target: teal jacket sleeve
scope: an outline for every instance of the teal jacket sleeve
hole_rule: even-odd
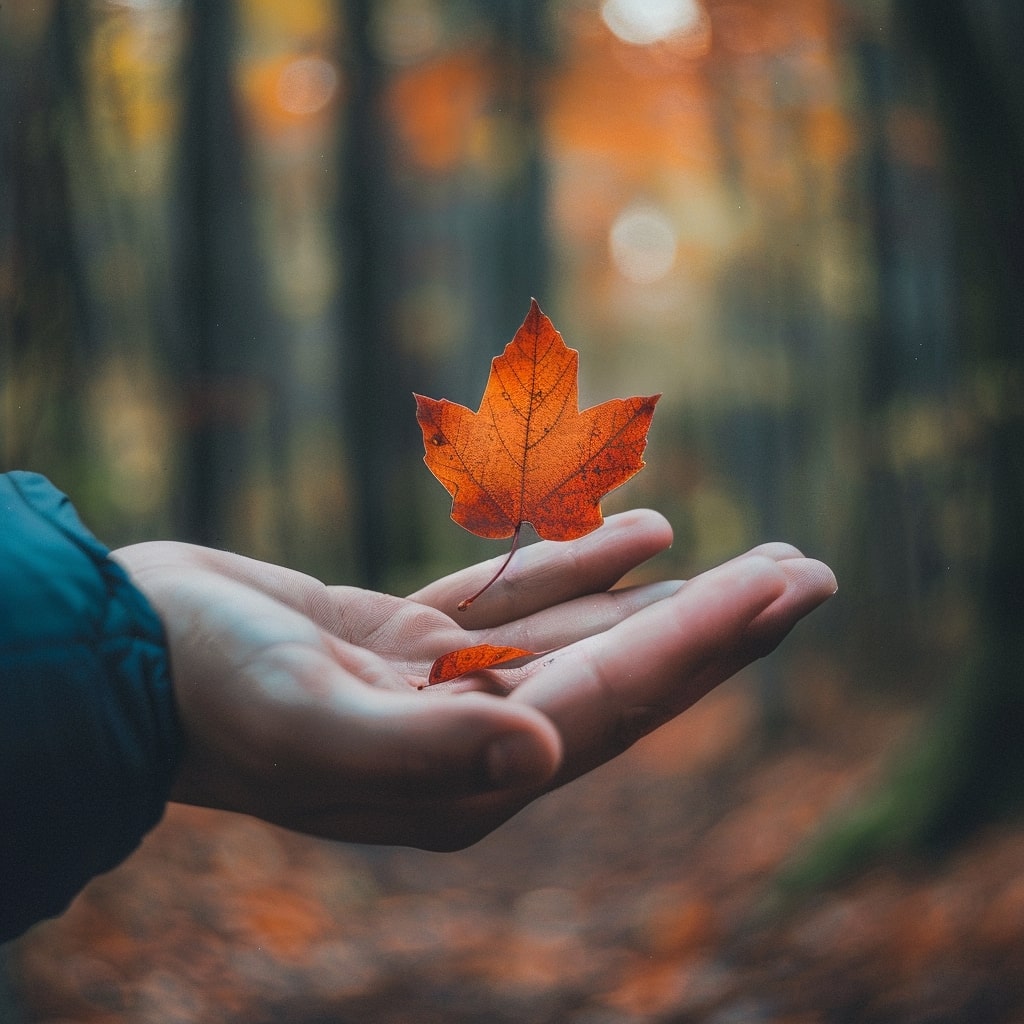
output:
[[[69,500],[40,475],[15,472],[0,475],[0,942],[15,936],[40,919],[60,913],[90,878],[113,867],[131,852],[162,815],[180,755],[181,735],[173,700],[167,651],[160,619],[121,568],[108,557],[108,550],[83,526]]]

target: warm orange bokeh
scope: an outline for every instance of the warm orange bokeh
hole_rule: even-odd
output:
[[[443,59],[425,63],[396,74],[389,85],[386,98],[387,114],[407,155],[422,169],[437,173],[449,171],[476,151],[481,120],[492,86],[492,69],[484,52],[471,51],[446,54]]]

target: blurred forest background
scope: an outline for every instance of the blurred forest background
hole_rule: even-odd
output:
[[[1024,841],[1017,822],[1024,792],[1024,632],[1021,617],[1024,517],[1024,8],[1014,0],[272,0],[7,3],[0,6],[0,464],[48,473],[110,546],[161,536],[220,546],[340,581],[401,593],[498,550],[448,521],[449,499],[424,467],[411,391],[477,405],[489,366],[537,299],[581,357],[581,403],[663,391],[642,473],[604,503],[606,511],[650,504],[674,523],[677,544],[650,571],[687,576],[767,539],[785,539],[834,566],[841,592],[778,653],[620,762],[538,805],[474,850],[444,860],[412,852],[336,848],[223,816],[175,808],[135,858],[8,952],[21,1016],[46,1021],[801,1021],[1018,1021],[1024,1013]],[[804,896],[794,925],[764,912],[767,892],[810,893],[830,882],[840,894]]]

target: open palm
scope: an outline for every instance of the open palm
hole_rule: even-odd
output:
[[[167,631],[176,696],[187,745],[174,798],[246,813],[292,828],[336,839],[454,849],[475,842],[539,795],[608,760],[777,644],[796,622],[836,590],[832,571],[785,544],[766,545],[693,579],[611,590],[623,575],[671,543],[671,528],[657,512],[635,511],[612,517],[595,533],[568,543],[543,542],[521,549],[498,584],[464,613],[455,606],[491,576],[495,562],[486,562],[444,578],[405,598],[323,583],[301,573],[212,549],[167,542],[136,545],[114,553],[161,613]],[[429,690],[417,690],[436,656],[457,648],[487,642],[552,652],[517,667],[475,674]]]

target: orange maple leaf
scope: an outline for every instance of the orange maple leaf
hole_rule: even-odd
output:
[[[533,299],[528,315],[503,353],[493,360],[480,407],[476,413],[458,403],[415,395],[418,421],[422,429],[427,466],[453,497],[452,518],[466,529],[485,538],[513,537],[512,556],[524,521],[530,523],[541,538],[563,541],[581,537],[602,524],[601,498],[626,481],[644,466],[642,455],[658,395],[612,400],[580,412],[578,406],[578,352],[569,348]],[[459,605],[463,610],[478,594]]]

